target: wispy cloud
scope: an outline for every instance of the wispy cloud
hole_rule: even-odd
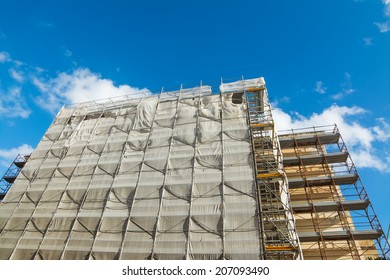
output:
[[[9,167],[12,162],[16,157],[18,154],[22,154],[24,155],[29,154],[33,151],[33,147],[27,144],[23,144],[18,147],[16,147],[8,149],[0,149],[0,165],[2,165],[4,167]]]
[[[372,46],[373,44],[373,39],[370,37],[367,37],[363,38],[363,44],[366,46]]]
[[[1,66],[5,68],[11,78],[12,78],[13,82],[5,83],[3,79],[0,85],[0,119],[8,118],[28,118],[31,113],[30,109],[25,98],[22,93],[22,89],[21,84],[25,79],[24,75],[20,67],[25,65],[23,63],[17,60],[13,59],[9,53],[4,51],[0,51],[0,60]]]
[[[19,71],[13,68],[10,68],[8,71],[11,77],[16,81],[20,83],[22,83],[24,80],[24,76],[22,72],[22,71],[19,70]]]
[[[10,57],[9,53],[5,52],[6,51],[1,51],[0,54],[0,63],[4,63],[10,61],[11,58]]]
[[[385,6],[384,11],[385,15],[388,17],[390,17],[390,1],[388,0],[384,0],[381,2],[383,2]]]
[[[53,29],[55,28],[55,24],[52,22],[47,21],[43,20],[38,20],[34,23],[39,27]]]
[[[42,94],[36,99],[38,105],[48,111],[54,114],[63,104],[68,104],[77,103],[95,100],[99,100],[132,94],[136,94],[140,96],[146,94],[150,94],[150,92],[147,88],[141,89],[125,85],[116,86],[112,80],[102,78],[100,74],[92,72],[89,68],[79,68],[70,73],[59,73],[55,78],[45,79],[35,75],[32,81],[33,83]]]
[[[316,81],[314,89],[314,91],[321,94],[325,94],[327,90],[327,88],[325,87],[323,82],[321,81]]]
[[[376,22],[375,24],[378,28],[381,33],[385,33],[389,31],[390,29],[390,22],[388,21],[384,21],[386,22]]]
[[[383,172],[390,172],[390,161],[385,158],[383,151],[378,151],[374,146],[379,142],[384,143],[390,152],[390,125],[383,119],[378,120],[378,124],[372,127],[361,124],[358,120],[368,113],[365,109],[355,106],[350,107],[344,106],[333,105],[319,113],[314,113],[308,117],[303,116],[298,113],[287,113],[278,107],[273,110],[273,115],[275,120],[275,124],[278,130],[285,130],[293,128],[302,128],[316,126],[320,126],[328,124],[337,124],[350,151],[353,159],[357,166],[371,168],[379,170]]]
[[[390,140],[390,124],[383,118],[379,118],[377,119],[378,125],[373,128],[373,130],[376,134],[377,137],[379,141],[385,142],[389,140]]]
[[[0,118],[5,118],[3,117],[12,118],[20,117],[23,118],[28,118],[31,113],[31,111],[28,107],[24,98],[21,94],[21,87],[13,87],[8,90],[4,92],[0,90]]]
[[[64,52],[64,55],[68,57],[72,56],[74,54],[68,49],[67,48]]]
[[[341,84],[341,91],[338,92],[332,96],[332,99],[337,100],[339,100],[343,98],[348,95],[352,94],[352,93],[356,92],[356,89],[353,88],[352,83],[352,77],[350,73],[346,72],[344,74],[344,79]]]
[[[291,98],[287,96],[285,96],[281,98],[278,100],[285,103],[289,103],[291,100]]]
[[[12,58],[8,52],[0,51],[0,62],[7,70],[12,80],[6,89],[0,87],[0,118],[18,117],[27,118],[31,113],[25,98],[22,93],[22,88],[33,85],[37,93],[32,99],[42,108],[50,113],[55,114],[62,105],[91,101],[103,100],[128,95],[132,95],[138,97],[151,94],[147,88],[142,89],[126,85],[116,85],[112,80],[104,78],[98,73],[96,73],[87,68],[78,68],[71,72],[62,72],[51,78],[50,73],[46,70],[40,67],[30,65]],[[64,48],[64,55],[72,55],[70,50]]]
[[[384,15],[386,19],[385,21],[381,22],[376,22],[374,23],[378,28],[381,33],[384,33],[390,31],[390,1],[388,0],[382,0],[382,2],[384,6]]]
[[[69,57],[70,57],[74,54],[73,53],[71,50],[64,46],[63,47],[62,45],[61,50],[64,56]]]

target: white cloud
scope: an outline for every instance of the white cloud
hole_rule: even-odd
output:
[[[0,51],[0,63],[10,62],[7,66],[9,75],[14,81],[4,89],[0,88],[0,118],[14,118],[16,117],[27,118],[31,113],[25,98],[22,93],[27,84],[33,84],[39,91],[38,95],[34,97],[34,101],[42,108],[54,114],[65,104],[71,104],[92,101],[103,102],[109,98],[115,98],[123,96],[129,96],[140,97],[151,94],[147,88],[141,89],[127,85],[115,85],[112,80],[102,78],[100,74],[93,72],[87,68],[78,68],[70,73],[62,72],[54,77],[50,77],[48,71],[42,68],[29,65],[23,62],[11,58],[10,54],[4,51]],[[64,49],[66,55],[71,55],[70,50]],[[15,87],[15,81],[18,83]]]
[[[342,90],[332,96],[332,99],[337,100],[339,100],[343,98],[348,95],[352,94],[353,93],[357,91],[352,87],[352,83],[351,74],[347,72],[345,73],[344,74],[344,79],[341,85]]]
[[[64,56],[69,57],[71,57],[73,54],[73,52],[64,46],[62,47],[61,48]]]
[[[5,52],[6,51],[1,51],[0,54],[0,63],[2,63],[10,61],[10,57],[9,53]]]
[[[135,95],[142,96],[142,94],[150,94],[149,89],[141,89],[125,85],[115,86],[112,80],[102,78],[100,74],[92,72],[87,68],[79,68],[69,74],[67,73],[59,73],[56,78],[46,79],[47,80],[38,77],[34,77],[32,83],[38,88],[42,95],[37,98],[38,105],[54,114],[63,104],[68,104],[79,103],[89,101],[107,99],[130,94]]]
[[[285,103],[289,103],[291,100],[291,98],[287,96],[285,96],[281,98],[278,100]]]
[[[390,22],[386,21],[387,22],[375,22],[375,25],[380,29],[378,30],[382,33],[385,33],[389,31],[390,29]]]
[[[372,38],[370,37],[365,37],[364,39],[363,37],[363,42],[365,46],[372,46],[373,45]]]
[[[14,87],[5,92],[0,91],[0,117],[16,118],[14,117],[28,118],[31,112],[26,104],[25,100],[21,94],[21,87]]]
[[[380,32],[383,33],[390,31],[390,0],[382,0],[382,2],[384,5],[384,14],[387,19],[386,21],[382,22],[375,22],[374,24],[378,27]]]
[[[31,153],[33,151],[33,147],[27,144],[23,144],[18,147],[13,148],[9,149],[0,149],[0,163],[5,167],[9,167],[18,154],[26,155]]]
[[[33,147],[31,145],[27,144],[23,144],[18,147],[13,148],[9,149],[0,149],[0,157],[4,158],[5,159],[11,160],[15,159],[18,154],[22,154],[25,155],[29,154],[33,151]]]
[[[325,87],[323,82],[321,81],[316,81],[314,91],[318,93],[322,94],[326,93],[327,88]]]
[[[28,118],[31,112],[27,105],[26,101],[22,94],[22,89],[19,84],[17,87],[12,81],[10,84],[5,84],[0,87],[0,118],[18,118],[16,117],[24,118]],[[9,76],[14,80],[19,83],[23,82],[25,78],[23,72],[18,68],[24,64],[16,60],[12,59],[9,53],[4,51],[0,51],[0,63],[8,63],[4,66],[8,69]],[[13,65],[10,68],[9,65]]]
[[[18,60],[14,59],[12,59],[9,53],[5,51],[0,51],[0,63],[10,62],[11,63],[15,66],[18,67],[25,66],[26,64]]]
[[[386,4],[384,14],[385,12],[386,17],[390,17],[390,4]]]
[[[64,55],[68,57],[72,56],[73,53],[68,49],[67,48],[64,52]]]
[[[18,71],[12,68],[10,68],[9,71],[8,71],[11,77],[18,82],[21,83],[24,81],[24,77],[22,72],[20,71]]]
[[[390,124],[386,122],[387,121],[383,118],[378,118],[377,121],[380,124],[373,128],[373,130],[376,134],[377,139],[380,141],[385,142],[388,140],[390,140]]]
[[[36,73],[40,74],[46,71],[44,70],[46,69],[44,69],[40,67],[35,67],[34,70]]]
[[[280,131],[284,130],[313,127],[314,126],[319,126],[337,124],[342,136],[345,141],[354,161],[358,167],[366,167],[388,172],[390,171],[390,162],[383,157],[384,152],[380,153],[376,148],[377,142],[385,142],[390,140],[390,125],[383,119],[378,119],[378,125],[373,127],[367,127],[358,122],[358,118],[365,115],[367,111],[360,107],[354,106],[350,107],[333,105],[325,109],[320,113],[314,113],[309,117],[305,117],[297,113],[288,114],[279,108],[275,108],[273,112],[276,128]]]
[[[385,169],[388,169],[389,165],[389,161],[385,159],[380,158],[376,155],[374,155],[372,151],[361,149],[363,150],[356,149],[351,151],[352,159],[358,168],[371,168],[376,169],[383,172],[384,171],[385,171],[389,172]]]

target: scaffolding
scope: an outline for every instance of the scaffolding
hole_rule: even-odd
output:
[[[0,181],[0,201],[2,201],[10,188],[15,181],[21,170],[24,166],[30,155],[26,155],[18,154],[7,170],[4,175]]]
[[[296,218],[298,233],[305,259],[372,259],[389,257],[389,243],[384,233],[346,146],[336,125],[279,131],[280,146],[283,152],[283,161],[288,179],[291,198],[294,214]]]
[[[198,260],[221,259],[263,259],[262,233],[259,216],[259,199],[255,182],[250,131],[245,101],[238,102],[231,93],[212,94],[209,86],[201,85],[195,88],[157,94],[134,99],[109,100],[105,102],[92,102],[63,107],[41,140],[0,206],[0,259],[132,259],[181,259]]]
[[[30,157],[18,157],[2,181],[8,193],[0,204],[0,259],[159,259],[186,259],[191,260],[242,259],[292,260],[301,259],[349,259],[384,258],[389,256],[389,245],[339,132],[337,126],[316,128],[276,133],[267,91],[263,77],[229,83],[221,83],[219,94],[212,94],[211,87],[202,84],[198,87],[140,97],[121,97],[99,102],[86,102],[62,108]]]
[[[256,182],[257,193],[259,201],[259,217],[262,230],[263,259],[302,259],[302,254],[297,233],[289,196],[287,178],[283,168],[283,162],[282,155],[271,112],[271,106],[268,99],[268,95],[264,81],[252,80],[242,80],[242,81],[221,86],[221,92],[233,92],[233,100],[238,99],[244,95],[247,107],[248,123],[250,129],[253,160]]]

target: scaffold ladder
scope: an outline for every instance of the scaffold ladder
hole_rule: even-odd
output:
[[[295,226],[295,222],[290,203],[289,194],[287,190],[287,178],[283,168],[282,157],[277,138],[271,113],[271,108],[269,103],[266,89],[264,86],[256,88],[245,88],[244,84],[244,94],[247,104],[249,126],[250,126],[254,159],[256,174],[256,184],[258,191],[260,207],[262,213],[260,215],[263,233],[263,253],[264,259],[302,259],[302,254]]]

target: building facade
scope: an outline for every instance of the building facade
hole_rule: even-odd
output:
[[[329,131],[301,132],[292,131],[278,136],[275,129],[264,79],[259,78],[220,85],[218,94],[211,93],[211,87],[205,86],[137,98],[125,97],[98,102],[88,102],[62,108],[23,168],[0,205],[0,259],[182,259],[195,260],[218,259],[358,259],[382,257],[386,255],[387,242],[367,196],[360,186],[357,174],[339,176],[340,162],[348,166],[350,158],[343,148],[335,154],[327,147],[341,141],[339,132],[333,132],[332,136],[338,135],[337,141],[324,141],[322,135]],[[368,219],[362,227],[354,212],[359,211],[359,218]],[[359,195],[349,196],[355,190]]]

